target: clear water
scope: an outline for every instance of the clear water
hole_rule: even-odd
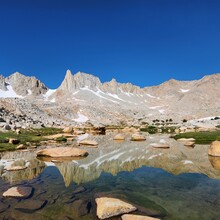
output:
[[[69,162],[57,163],[56,166],[41,166],[43,163],[35,159],[35,166],[22,171],[16,171],[7,173],[0,178],[0,219],[9,219],[24,220],[28,219],[41,220],[49,219],[54,220],[83,219],[97,219],[95,199],[98,196],[107,196],[121,199],[135,205],[139,209],[134,213],[153,216],[166,220],[190,219],[191,220],[215,220],[220,219],[220,180],[218,179],[220,175],[220,171],[213,166],[213,162],[205,153],[208,146],[201,146],[196,149],[188,149],[180,147],[179,152],[174,152],[179,157],[175,158],[171,151],[163,151],[163,155],[158,156],[158,152],[147,150],[144,154],[148,154],[147,159],[142,157],[143,153],[143,144],[135,146],[136,153],[129,151],[132,156],[137,155],[125,162],[121,152],[117,151],[114,156],[110,155],[111,160],[104,160],[100,162],[103,157],[98,157],[94,152],[98,150],[92,149],[90,153],[91,158],[86,158],[77,162]],[[34,191],[30,198],[24,200],[12,198],[3,198],[1,194],[10,187],[16,185],[33,186]],[[93,156],[101,159],[95,163],[90,162],[94,161]],[[100,155],[105,155],[104,150],[101,154],[102,149],[99,149]],[[161,167],[161,161],[164,167],[163,169],[155,167]],[[127,144],[126,153],[130,149]],[[194,158],[193,165],[189,162]],[[111,219],[121,219],[119,216]],[[120,149],[124,149],[122,145]]]

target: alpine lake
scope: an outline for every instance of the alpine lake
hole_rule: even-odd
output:
[[[193,147],[187,147],[165,134],[156,134],[146,136],[146,141],[130,141],[129,136],[123,141],[113,141],[113,134],[101,136],[97,136],[95,140],[99,143],[97,148],[91,148],[84,146],[80,146],[81,149],[86,149],[90,154],[84,158],[73,158],[70,160],[58,160],[54,161],[50,158],[37,158],[35,149],[6,152],[1,153],[0,202],[0,219],[7,220],[27,220],[31,219],[36,220],[77,220],[98,219],[96,212],[97,206],[94,198],[101,196],[117,198],[132,204],[138,208],[133,214],[156,217],[165,220],[215,220],[220,219],[220,158],[213,158],[208,156],[208,149],[209,145],[196,145]],[[31,195],[24,199],[5,197],[2,194],[12,186],[26,186],[31,187],[32,191]],[[26,168],[22,170],[12,171],[5,170],[12,162],[22,160],[26,162]],[[157,149],[151,146],[156,143],[167,143],[171,147],[168,149]],[[121,219],[121,215],[109,219]],[[65,143],[71,146],[71,142]]]

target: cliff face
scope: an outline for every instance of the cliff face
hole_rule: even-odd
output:
[[[45,94],[47,92],[48,88],[39,80],[34,77],[27,77],[17,72],[6,78],[6,80],[13,88],[13,89],[18,95],[23,96],[30,95],[37,96],[41,94]]]

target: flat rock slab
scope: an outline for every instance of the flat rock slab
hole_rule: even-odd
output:
[[[189,142],[195,142],[195,139],[193,138],[179,138],[181,139],[177,139],[177,141],[182,143]]]
[[[88,152],[84,150],[76,148],[70,147],[58,147],[54,148],[44,149],[37,152],[37,156],[42,156],[58,158],[67,157],[83,157],[88,155]]]
[[[31,187],[17,186],[15,187],[9,188],[8,190],[3,193],[3,197],[8,197],[23,198],[27,198],[32,194],[33,188]]]
[[[32,213],[43,208],[47,204],[47,200],[41,201],[42,200],[38,200],[30,199],[31,200],[26,200],[22,202],[19,202],[15,207],[16,210],[26,213]]]
[[[27,168],[26,166],[11,166],[4,168],[8,171],[16,171],[23,170]]]
[[[96,141],[92,140],[83,140],[78,143],[81,145],[89,145],[97,147],[98,143]]]
[[[131,212],[136,210],[137,208],[130,204],[123,201],[119,199],[114,198],[102,197],[100,198],[96,198],[95,200],[97,204],[97,215],[99,219],[104,219],[123,214]]]
[[[155,143],[151,144],[151,147],[156,148],[166,149],[170,148],[169,144],[158,143]]]
[[[147,216],[136,215],[130,214],[126,214],[121,217],[122,219],[123,220],[160,220],[160,219]]]

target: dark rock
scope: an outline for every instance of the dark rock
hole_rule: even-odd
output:
[[[74,211],[78,217],[80,217],[86,215],[90,212],[91,206],[91,202],[87,201],[88,200],[84,200],[78,199],[80,200],[75,200],[77,201],[73,202],[72,206],[74,210]]]
[[[16,210],[26,213],[32,213],[43,208],[44,208],[47,203],[47,200],[43,200],[45,201],[30,199],[32,200],[26,200],[17,204],[15,207]]]
[[[82,186],[80,186],[76,188],[73,192],[73,194],[76,194],[81,193],[87,190],[86,189],[86,188]]]
[[[2,202],[0,202],[0,213],[4,212],[6,210],[11,206],[7,204],[5,204]]]

